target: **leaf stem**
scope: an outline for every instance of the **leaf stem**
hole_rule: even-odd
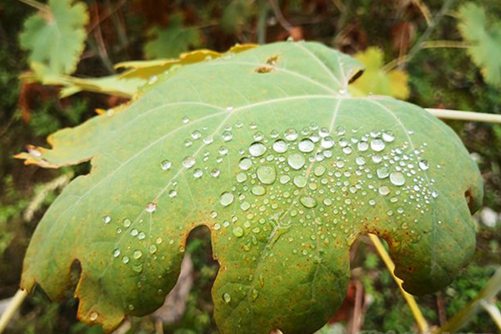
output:
[[[395,265],[394,264],[379,238],[374,234],[369,234],[369,237],[374,245],[379,255],[385,264],[394,280],[398,286],[401,293],[408,305],[419,329],[420,333],[429,333],[429,327],[427,322],[418,306],[416,301],[414,297],[405,291],[402,286],[403,281],[394,274]]]
[[[484,113],[465,111],[454,110],[444,109],[426,108],[427,111],[433,115],[441,119],[449,119],[467,121],[485,122],[492,123],[496,123],[501,124],[501,115],[495,114]]]
[[[22,303],[28,294],[26,290],[23,290],[19,289],[16,293],[7,307],[4,313],[1,315],[0,320],[0,334],[4,331],[13,316],[18,309],[22,304]]]
[[[500,266],[489,280],[485,286],[472,301],[468,304],[443,326],[435,331],[434,334],[451,333],[456,332],[466,325],[473,315],[477,313],[483,303],[495,297],[501,289],[501,268]],[[496,322],[500,319],[493,318]]]

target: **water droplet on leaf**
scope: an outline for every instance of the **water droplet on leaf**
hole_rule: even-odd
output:
[[[233,203],[234,199],[234,195],[232,193],[228,192],[225,192],[221,194],[220,198],[220,202],[224,207],[228,206]]]

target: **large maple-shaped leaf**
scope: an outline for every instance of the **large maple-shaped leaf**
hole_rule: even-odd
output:
[[[501,60],[499,56],[501,52],[501,21],[488,16],[484,8],[473,3],[467,3],[459,8],[459,29],[464,39],[473,44],[468,48],[468,52],[475,64],[480,67],[483,75],[488,83],[494,85],[501,86]]]
[[[53,75],[62,74],[71,74],[76,68],[80,55],[83,51],[86,34],[84,27],[88,21],[88,15],[86,7],[83,2],[75,2],[72,0],[49,0],[48,5],[45,11],[40,11],[26,20],[24,24],[24,28],[20,36],[20,41],[21,45],[24,49],[29,50],[29,61],[37,66],[47,68],[43,71]]]
[[[53,298],[62,297],[64,289],[70,284],[70,266],[77,260],[82,270],[75,294],[80,300],[78,315],[85,322],[102,324],[107,331],[117,326],[126,314],[143,315],[159,307],[177,279],[188,233],[198,225],[206,225],[211,231],[214,255],[221,265],[213,290],[216,321],[222,333],[268,333],[276,327],[287,333],[308,333],[320,327],[343,300],[349,276],[349,248],[361,234],[375,233],[387,240],[396,266],[396,274],[403,279],[405,288],[412,293],[426,293],[444,286],[469,261],[475,246],[475,231],[469,210],[477,207],[482,196],[481,179],[477,167],[452,129],[419,107],[387,97],[355,98],[347,95],[348,82],[361,70],[358,61],[319,44],[286,42],[267,45],[211,61],[183,66],[164,74],[129,107],[121,112],[99,116],[76,128],[63,130],[50,137],[51,149],[33,148],[23,156],[30,163],[56,167],[92,160],[91,174],[74,179],[49,209],[34,234],[26,256],[21,287],[31,289],[37,282]]]

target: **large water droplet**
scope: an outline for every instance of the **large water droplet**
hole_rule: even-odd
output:
[[[240,169],[245,170],[245,171],[251,168],[252,164],[252,160],[246,157],[240,160],[239,165]]]
[[[283,153],[287,151],[288,149],[288,144],[284,141],[280,139],[276,141],[275,141],[272,146],[274,151],[278,153]]]
[[[238,226],[237,226],[233,228],[232,232],[234,236],[238,237],[242,237],[244,235],[244,231],[242,227]]]
[[[382,139],[377,138],[375,139],[373,139],[370,144],[371,149],[376,152],[380,152],[380,151],[384,150],[385,146],[385,144]]]
[[[165,171],[169,170],[171,168],[172,164],[169,160],[165,160],[161,162],[161,169]]]
[[[355,160],[356,164],[360,166],[362,166],[366,164],[366,160],[362,157],[357,157]]]
[[[389,176],[389,172],[388,168],[384,167],[381,167],[377,169],[376,173],[378,177],[378,178],[383,179]]]
[[[425,171],[429,169],[429,166],[428,161],[424,160],[420,160],[422,161],[419,161],[418,165],[421,170]]]
[[[218,151],[221,156],[226,156],[228,153],[228,148],[227,148],[223,146],[221,146]]]
[[[308,196],[304,196],[300,198],[300,201],[303,206],[307,208],[314,208],[317,204],[316,200],[312,197]]]
[[[246,181],[247,179],[247,175],[244,173],[240,173],[238,174],[237,174],[236,178],[237,182],[241,183]]]
[[[137,251],[134,251],[133,256],[134,259],[138,259],[141,258],[142,254],[143,253],[139,250],[135,250]]]
[[[221,194],[220,199],[220,204],[224,206],[224,207],[229,206],[232,202],[233,204],[234,199],[234,195],[232,193],[228,192],[225,192]]]
[[[109,224],[110,223],[112,219],[111,216],[108,215],[103,217],[103,221],[105,224]]]
[[[326,169],[324,166],[320,165],[316,167],[315,167],[314,171],[314,175],[318,177],[323,175],[325,173]]]
[[[230,303],[231,301],[231,297],[229,293],[224,293],[223,295],[223,299],[225,303]]]
[[[393,142],[395,140],[395,136],[390,132],[383,132],[382,137],[382,139],[386,142]]]
[[[276,177],[276,172],[274,167],[272,166],[260,166],[257,170],[257,176],[260,181],[264,184],[271,184],[275,181]]]
[[[286,130],[284,136],[287,141],[295,141],[298,137],[298,135],[295,129],[290,128]]]
[[[388,195],[390,193],[390,189],[386,186],[380,186],[378,190],[379,194],[383,195],[384,196]]]
[[[393,184],[397,186],[401,186],[405,183],[405,179],[404,175],[400,172],[392,172],[390,175],[390,182]]]
[[[357,147],[359,151],[364,152],[362,151],[367,151],[369,147],[369,144],[365,141],[360,141],[359,143],[358,141]]]
[[[90,321],[96,321],[98,317],[98,313],[96,312],[91,312],[90,316],[89,317]]]
[[[298,147],[299,151],[306,153],[311,152],[314,150],[314,143],[309,139],[303,139],[303,140],[299,142]]]
[[[225,142],[228,142],[232,140],[233,136],[232,132],[228,131],[224,131],[222,134],[222,137]]]
[[[148,203],[145,209],[147,212],[151,213],[155,212],[157,208],[157,204],[153,202],[149,202],[151,203]]]
[[[290,167],[296,170],[297,170],[301,169],[304,165],[305,163],[305,159],[303,155],[298,153],[295,153],[288,156],[288,163]]]
[[[320,142],[321,147],[325,149],[329,149],[333,147],[334,145],[334,139],[333,141],[332,137],[328,136],[329,137],[322,138],[321,143]]]
[[[196,130],[192,132],[191,136],[193,140],[197,140],[201,138],[202,135],[200,131]]]
[[[121,252],[118,248],[114,250],[113,253],[113,257],[117,258],[118,257],[120,256]]]
[[[266,193],[266,189],[262,186],[258,185],[252,187],[251,191],[254,195],[261,196],[265,194]]]
[[[198,168],[194,170],[193,174],[194,178],[198,179],[202,177],[203,175],[203,171],[200,169]]]
[[[185,157],[182,163],[184,167],[188,169],[191,168],[195,165],[196,161],[194,157],[190,156],[186,157]]]
[[[281,184],[285,184],[290,181],[290,176],[286,175],[282,175],[279,180]]]
[[[247,211],[250,207],[250,203],[246,201],[244,202],[242,202],[240,206],[240,207],[243,211]]]
[[[305,176],[299,175],[294,177],[293,182],[297,187],[302,188],[306,186],[307,182],[307,178]]]
[[[256,142],[252,144],[251,145],[249,148],[249,152],[252,156],[257,157],[262,156],[266,151],[266,146],[263,144],[259,142]]]

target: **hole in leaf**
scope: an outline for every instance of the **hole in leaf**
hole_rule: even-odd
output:
[[[464,194],[464,195],[471,214],[472,213],[473,214],[477,209],[473,200],[473,197],[472,190],[470,187]]]
[[[266,61],[266,64],[274,66],[277,62],[279,57],[278,55],[275,55],[268,57]]]
[[[263,74],[264,73],[268,73],[272,71],[273,69],[273,67],[268,65],[264,65],[264,66],[257,67],[255,70],[255,72]]]

